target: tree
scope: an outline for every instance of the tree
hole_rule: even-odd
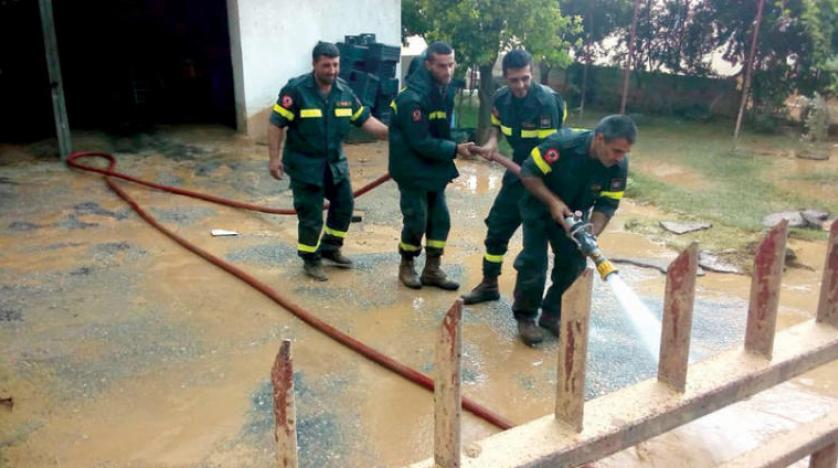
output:
[[[500,52],[520,45],[529,50],[537,60],[548,60],[551,64],[566,65],[570,63],[566,36],[576,27],[573,19],[562,16],[558,3],[554,0],[461,0],[403,0],[402,5],[403,14],[402,21],[404,34],[417,34],[429,41],[440,40],[448,42],[455,48],[457,60],[461,65],[476,66],[480,72],[478,127],[479,140],[485,142],[491,108],[491,99],[495,90],[492,71]]]

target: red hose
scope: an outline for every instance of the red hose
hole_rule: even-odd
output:
[[[210,195],[152,183],[113,171],[117,163],[111,154],[99,152],[74,152],[65,160],[68,166],[82,170],[103,174],[108,187],[127,203],[142,219],[185,248],[236,277],[257,290],[302,320],[331,338],[372,361],[429,390],[434,391],[434,382],[430,377],[389,357],[344,333],[318,318],[306,310],[282,296],[269,286],[253,277],[244,271],[198,247],[161,225],[110,178],[115,177],[157,189],[204,200],[228,206],[276,214],[295,214],[294,209],[277,209],[237,202]],[[462,397],[462,407],[488,422],[504,430],[515,426],[511,422],[467,398]],[[80,164],[75,160],[85,157],[97,157],[106,159],[108,163],[106,170]],[[356,198],[391,178],[386,173],[355,192]]]

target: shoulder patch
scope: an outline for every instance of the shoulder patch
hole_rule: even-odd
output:
[[[285,94],[287,95],[282,96],[281,103],[282,107],[287,108],[287,109],[292,107],[293,105],[293,98],[289,95]]]
[[[417,122],[421,121],[422,117],[422,113],[421,109],[414,109],[412,113],[412,121]]]
[[[556,162],[559,158],[560,156],[559,151],[555,148],[550,148],[545,152],[544,156],[544,160],[549,164],[552,164]]]
[[[610,185],[610,191],[620,191],[624,189],[624,182],[622,178],[615,178],[611,180]]]

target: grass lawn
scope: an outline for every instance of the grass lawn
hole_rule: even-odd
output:
[[[834,161],[810,162],[801,168],[790,154],[802,144],[795,138],[783,135],[767,135],[744,132],[735,151],[732,144],[732,123],[728,121],[705,123],[674,118],[642,116],[638,119],[639,137],[631,155],[630,176],[627,197],[641,203],[652,204],[673,215],[673,219],[713,222],[714,228],[691,236],[664,236],[664,240],[679,249],[696,239],[706,248],[718,249],[731,248],[741,249],[757,238],[764,229],[761,222],[764,216],[773,212],[805,208],[825,209],[834,215],[838,210],[838,166]],[[605,113],[594,110],[586,112],[585,119],[570,115],[565,125],[572,127],[592,128]],[[461,112],[461,126],[476,126],[476,107],[464,105]],[[826,233],[795,228],[791,235],[813,240],[826,239]],[[648,234],[661,233],[657,226],[644,226],[640,223],[630,227]],[[788,188],[790,182],[796,188]]]

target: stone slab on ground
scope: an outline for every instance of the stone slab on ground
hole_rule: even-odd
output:
[[[688,222],[666,221],[660,221],[659,225],[668,231],[679,235],[708,229],[712,227],[712,223],[696,222]]]

